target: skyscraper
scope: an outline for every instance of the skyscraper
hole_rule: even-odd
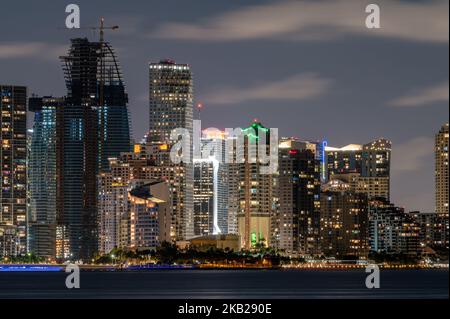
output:
[[[31,97],[29,100],[29,110],[35,113],[29,153],[28,164],[29,211],[28,214],[29,238],[29,251],[38,256],[54,260],[56,257],[56,236],[57,216],[56,212],[57,174],[57,127],[56,125],[57,113],[61,111],[64,104],[64,98],[42,97]]]
[[[449,214],[449,123],[443,125],[440,131],[436,134],[435,141],[435,187],[436,195],[435,193],[436,210],[437,214],[448,218]]]
[[[350,184],[354,191],[366,193],[371,198],[382,197],[389,201],[390,195],[390,173],[391,151],[391,142],[385,139],[379,139],[363,145],[352,144],[339,148],[325,146],[326,158],[327,180],[338,179]]]
[[[128,197],[129,184],[131,179],[131,169],[129,163],[125,161],[121,161],[115,158],[110,158],[110,170],[107,172],[100,172],[98,179],[98,228],[98,239],[99,253],[106,254],[116,247],[120,247],[122,226],[121,222],[128,213],[129,206]]]
[[[173,213],[174,223],[173,227],[176,232],[176,240],[182,240],[191,239],[194,235],[193,190],[193,165],[191,160],[179,163],[172,163],[170,159],[170,149],[176,142],[170,139],[172,131],[176,129],[183,129],[188,132],[191,139],[189,145],[192,150],[193,122],[193,81],[190,66],[186,64],[178,64],[171,60],[163,60],[158,63],[149,63],[149,130],[147,138],[150,147],[157,146],[157,165],[180,169],[181,184],[178,192],[172,195],[172,199],[176,204]]]
[[[175,239],[175,234],[171,231],[173,202],[170,194],[177,194],[178,183],[179,179],[177,170],[173,167],[155,166],[155,160],[151,158],[151,153],[137,144],[134,152],[122,153],[118,158],[110,158],[110,171],[99,174],[99,252],[107,255],[114,247],[127,248],[142,248],[150,241],[155,243],[156,238],[160,244],[164,241],[170,242]],[[149,236],[153,239],[145,239],[139,236]],[[138,192],[130,190],[142,189]],[[151,214],[153,218],[145,215]],[[139,232],[135,227],[140,227]]]
[[[422,248],[427,247],[446,247],[448,250],[448,238],[449,236],[448,219],[434,212],[430,213],[416,211],[410,213],[413,217],[414,221],[417,223],[420,228],[420,245]]]
[[[238,192],[238,201],[239,207],[237,216],[238,226],[238,231],[241,241],[241,247],[248,249],[254,248],[256,245],[271,246],[272,234],[272,228],[271,221],[277,209],[276,184],[277,180],[275,174],[262,172],[264,168],[269,168],[270,163],[265,163],[263,158],[269,154],[270,144],[270,130],[266,128],[260,123],[254,122],[252,125],[242,130],[243,138],[243,142],[234,144],[236,158],[233,162],[237,163],[234,167],[237,171],[239,175]],[[238,137],[237,141],[242,140]],[[260,143],[260,140],[265,141]]]
[[[97,250],[97,174],[108,169],[108,158],[117,156],[122,152],[130,151],[131,147],[127,105],[127,99],[118,60],[112,47],[107,41],[91,42],[85,38],[71,39],[71,46],[67,56],[61,57],[63,65],[68,93],[63,111],[58,118],[58,152],[57,161],[58,173],[57,194],[58,224],[57,237],[58,257],[68,259],[90,259]]]
[[[359,193],[365,193],[369,199],[383,198],[387,200],[389,199],[389,178],[385,177],[364,177],[357,173],[347,173],[345,174],[334,174],[330,176],[330,180],[339,180],[349,184],[352,191]]]
[[[1,167],[0,174],[0,179],[2,186],[2,190],[0,194],[0,256],[13,256],[22,255],[27,252],[27,222],[26,213],[27,171],[26,167],[27,147],[26,115],[27,93],[26,87],[20,86],[0,85],[0,102],[1,116],[0,121],[1,129],[0,134],[1,148],[0,163]]]
[[[214,234],[227,233],[228,229],[228,166],[225,162],[225,133],[220,131],[210,130],[212,131],[204,130],[201,140],[201,158],[194,160],[194,232],[196,236],[210,235]]]
[[[323,186],[320,202],[321,245],[322,252],[327,256],[331,256],[339,258],[345,258],[346,256],[361,257],[367,257],[368,251],[368,202],[367,195],[362,193],[356,193],[351,190],[349,185],[340,181],[331,181]]]
[[[193,84],[192,73],[189,65],[185,64],[178,64],[174,61],[170,60],[163,60],[158,63],[149,63],[149,130],[148,137],[150,142],[171,144],[170,135],[173,129],[182,128],[188,129],[192,137],[193,121]]]
[[[279,151],[279,156],[278,195],[279,205],[277,215],[277,248],[284,250],[287,254],[316,255],[321,251],[319,246],[320,236],[320,161],[316,155],[317,147],[316,143],[303,142],[292,139],[285,139],[280,142]]]
[[[371,252],[390,254],[409,254],[415,256],[419,253],[419,247],[421,234],[420,233],[421,229],[419,224],[414,219],[414,214],[405,213],[403,208],[397,207],[393,204],[385,200],[374,200],[370,202],[369,211],[369,242]]]
[[[129,236],[130,248],[135,249],[155,249],[160,246],[162,242],[167,240],[167,234],[165,226],[167,225],[166,221],[170,217],[172,209],[170,201],[170,195],[167,183],[159,181],[155,181],[147,183],[143,181],[137,181],[137,185],[131,189],[128,194],[130,205],[130,221]]]

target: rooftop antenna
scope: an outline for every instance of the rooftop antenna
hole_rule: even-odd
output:
[[[201,120],[201,111],[204,106],[203,103],[198,103],[197,106],[198,115],[198,119]]]

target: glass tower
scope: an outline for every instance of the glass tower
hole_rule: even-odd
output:
[[[127,104],[128,100],[122,78],[120,67],[114,51],[108,42],[91,42],[85,38],[71,39],[71,46],[67,54],[62,59],[68,93],[65,106],[58,119],[58,133],[60,145],[58,149],[58,182],[57,207],[58,211],[57,254],[59,258],[89,260],[97,251],[97,176],[100,172],[108,170],[108,158],[118,156],[122,152],[131,151],[131,144]]]
[[[42,97],[33,97],[29,99],[29,111],[35,112],[34,122],[29,149],[28,168],[28,179],[29,201],[28,219],[29,233],[29,251],[38,256],[53,260],[56,258],[56,176],[56,158],[57,154],[56,149],[56,142],[57,138],[56,127],[57,112],[60,111],[64,103],[64,98]]]

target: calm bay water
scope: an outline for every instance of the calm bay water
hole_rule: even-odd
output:
[[[172,298],[255,298],[259,299],[280,298],[318,299],[323,298],[391,298],[399,299],[410,298],[418,299],[433,298],[449,298],[449,270],[407,270],[403,271],[381,270],[381,288],[368,290],[365,286],[366,274],[363,269],[348,271],[283,270],[154,270],[143,272],[109,272],[91,271],[81,272],[81,288],[68,290],[65,286],[66,274],[62,272],[54,273],[0,273],[0,299],[7,298]]]

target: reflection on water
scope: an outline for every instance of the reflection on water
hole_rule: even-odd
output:
[[[407,270],[403,271],[387,270],[381,271],[381,288],[368,290],[365,286],[366,273],[363,269],[352,271],[274,270],[259,271],[255,270],[155,270],[144,272],[81,272],[81,289],[68,290],[65,286],[66,273],[0,273],[0,298],[216,298],[220,299],[231,298],[255,298],[259,299],[276,298],[396,298],[449,298],[448,270]]]

